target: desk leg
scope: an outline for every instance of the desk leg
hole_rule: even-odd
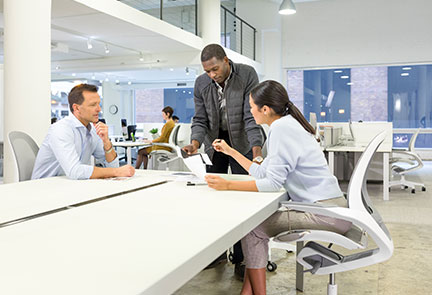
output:
[[[127,147],[127,164],[130,165],[132,164],[131,149],[132,149],[131,147]]]
[[[389,153],[383,153],[383,200],[388,201],[389,199],[389,176],[390,178],[389,171]]]
[[[303,266],[296,261],[296,289],[301,292],[303,292],[304,288],[304,279]],[[304,246],[304,242],[302,241],[296,243],[296,255],[298,254],[303,247]]]
[[[330,170],[331,173],[334,174],[334,152],[329,152],[328,155],[328,163]]]

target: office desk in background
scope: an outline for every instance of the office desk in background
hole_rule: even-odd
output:
[[[105,200],[6,227],[0,229],[0,260],[2,264],[0,271],[1,282],[0,287],[0,294],[171,294],[194,276],[219,255],[278,209],[280,201],[286,199],[286,192],[264,193],[221,191],[216,191],[205,186],[186,186],[184,182],[172,181],[168,183]],[[146,179],[157,173],[158,180],[170,179],[169,172],[163,171],[159,172],[139,170],[137,175]],[[238,179],[249,179],[249,176],[232,176]],[[80,185],[71,183],[65,190]]]
[[[134,141],[136,142],[130,141],[122,141],[118,142],[112,142],[113,146],[116,147],[122,147],[126,148],[127,164],[130,165],[132,164],[131,149],[137,147],[144,148],[152,146],[152,144],[139,141]]]
[[[390,176],[389,163],[389,157],[392,150],[392,144],[383,144],[378,148],[377,153],[383,153],[383,177],[382,175],[383,181],[383,200],[389,200],[389,180]],[[334,159],[334,152],[350,152],[361,153],[366,149],[366,144],[359,144],[357,145],[340,145],[328,147],[324,150],[328,152],[328,162],[331,173],[333,174],[335,173],[334,166],[335,166]]]

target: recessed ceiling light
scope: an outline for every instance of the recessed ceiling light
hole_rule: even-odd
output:
[[[405,70],[410,70],[413,68],[409,67],[403,67],[402,70],[407,71]]]
[[[344,75],[339,78],[343,79],[349,79],[349,76],[348,75]]]
[[[349,85],[349,86],[354,84],[352,83],[354,82],[348,82],[347,85]]]
[[[342,73],[344,71],[340,70],[334,70],[334,73]]]
[[[409,76],[409,73],[401,73],[401,76]]]
[[[131,85],[133,83],[130,81],[128,81],[128,85]]]
[[[172,68],[170,68],[170,71],[174,71],[174,69]]]
[[[72,73],[72,77],[73,75],[75,78],[76,74],[77,73]]]

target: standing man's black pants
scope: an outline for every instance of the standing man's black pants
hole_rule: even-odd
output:
[[[238,164],[236,160],[231,157],[220,152],[215,152],[212,161],[213,166],[207,166],[207,173],[227,173],[230,165],[232,174],[249,174],[240,164]],[[243,254],[240,240],[234,246],[233,261],[231,261],[235,264],[243,262]],[[231,147],[231,143],[229,138],[228,131],[224,131],[220,130],[219,133],[219,139],[225,140]],[[244,156],[251,160],[253,159],[252,149]]]

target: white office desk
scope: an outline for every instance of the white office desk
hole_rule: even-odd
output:
[[[171,294],[194,276],[225,250],[277,210],[280,201],[285,199],[286,193],[260,193],[216,191],[205,186],[187,187],[184,182],[172,182],[165,184],[77,208],[35,219],[0,229],[0,246],[1,276],[0,294],[135,294]]]
[[[384,143],[380,145],[377,151],[379,153],[383,153],[383,200],[389,200],[389,179],[390,175],[389,168],[389,156],[392,151],[392,145]],[[357,145],[343,145],[333,146],[325,148],[325,151],[327,151],[329,156],[328,158],[329,166],[331,173],[334,174],[334,152],[357,152],[361,153],[366,149],[367,144],[359,144]]]
[[[117,180],[71,180],[64,176],[0,185],[0,224],[5,222],[78,203],[118,193],[156,183],[161,181],[163,173],[155,171],[154,173],[148,174],[137,171],[135,176],[127,180],[121,181]]]
[[[152,145],[153,144],[140,141],[134,141],[136,142],[130,141],[123,141],[119,142],[112,142],[112,145],[115,147],[122,147],[126,148],[127,164],[131,165],[132,161],[131,152],[132,148],[139,147],[144,148],[152,146]]]

